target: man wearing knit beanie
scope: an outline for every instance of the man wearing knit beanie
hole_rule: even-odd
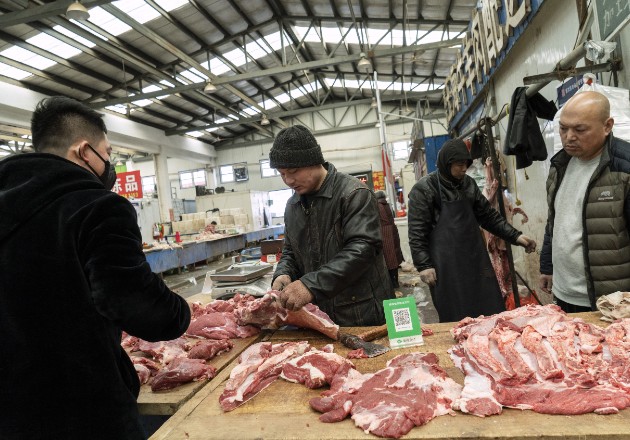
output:
[[[490,204],[482,194],[473,178],[467,175],[466,171],[472,162],[466,144],[460,139],[452,139],[445,142],[438,153],[437,170],[422,178],[414,185],[409,194],[408,235],[414,265],[420,273],[421,280],[429,285],[433,301],[441,322],[458,321],[468,316],[491,315],[505,310],[505,303],[479,230],[480,226],[510,244],[525,247],[528,253],[535,251],[536,243],[511,226]]]
[[[270,166],[278,170],[285,184],[295,191],[285,208],[285,240],[281,259],[273,276],[272,288],[279,291],[279,304],[290,310],[298,310],[308,303],[314,303],[340,326],[371,326],[385,323],[382,300],[394,298],[393,289],[383,255],[378,208],[373,192],[354,177],[337,171],[332,164],[324,160],[321,148],[312,134],[305,126],[297,125],[279,131],[269,154]]]

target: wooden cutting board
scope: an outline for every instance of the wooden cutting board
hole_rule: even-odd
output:
[[[362,432],[349,418],[339,423],[326,424],[318,420],[319,414],[309,407],[308,400],[319,395],[325,388],[314,390],[279,379],[247,403],[231,412],[224,413],[219,406],[218,400],[234,363],[222,371],[211,383],[194,396],[152,436],[151,440],[180,439],[364,439],[378,437]],[[427,425],[413,428],[404,438],[440,440],[461,439],[521,439],[525,440],[542,439],[628,439],[630,435],[630,410],[625,410],[615,415],[602,416],[593,414],[574,416],[556,416],[539,414],[529,411],[505,409],[502,415],[482,418],[458,412],[453,416],[442,416],[432,420]],[[352,360],[360,372],[372,372],[383,368],[388,360],[400,354],[416,351],[434,352],[439,356],[441,364],[455,381],[463,384],[463,375],[453,365],[445,351],[454,344],[449,332],[453,323],[427,325],[436,335],[424,337],[426,344],[421,347],[394,350],[375,358]],[[325,337],[308,331],[276,331],[270,339],[274,342],[306,339],[319,348],[331,341]],[[601,326],[607,325],[599,319],[599,313],[576,314]],[[335,351],[344,356],[349,350],[335,342]],[[366,328],[348,329],[355,334]],[[386,338],[378,341],[386,343]]]

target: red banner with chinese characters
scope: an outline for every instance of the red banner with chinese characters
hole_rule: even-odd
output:
[[[128,172],[124,172],[117,174],[117,180],[112,190],[123,197],[130,198],[142,198],[143,196],[140,171],[132,171]]]

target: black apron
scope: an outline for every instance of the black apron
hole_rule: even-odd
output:
[[[439,316],[440,322],[451,322],[458,321],[468,316],[473,317],[498,313],[506,310],[504,301],[475,217],[470,202],[466,199],[447,202],[441,200],[441,212],[437,223],[429,237],[429,249],[436,273],[437,283],[431,290],[432,299]]]

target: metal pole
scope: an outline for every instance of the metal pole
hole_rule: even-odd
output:
[[[381,112],[381,102],[380,93],[377,80],[377,72],[373,71],[374,87],[377,103],[377,113],[379,125],[379,132],[381,145],[381,149],[383,157],[383,166],[385,174],[392,177],[392,183],[393,181],[393,176],[391,166],[389,166],[387,161],[389,156],[388,154],[386,133],[385,128],[385,123],[382,110]],[[386,179],[386,191],[390,198],[390,201],[395,211],[397,211],[397,196],[394,184],[389,182],[389,179]]]

